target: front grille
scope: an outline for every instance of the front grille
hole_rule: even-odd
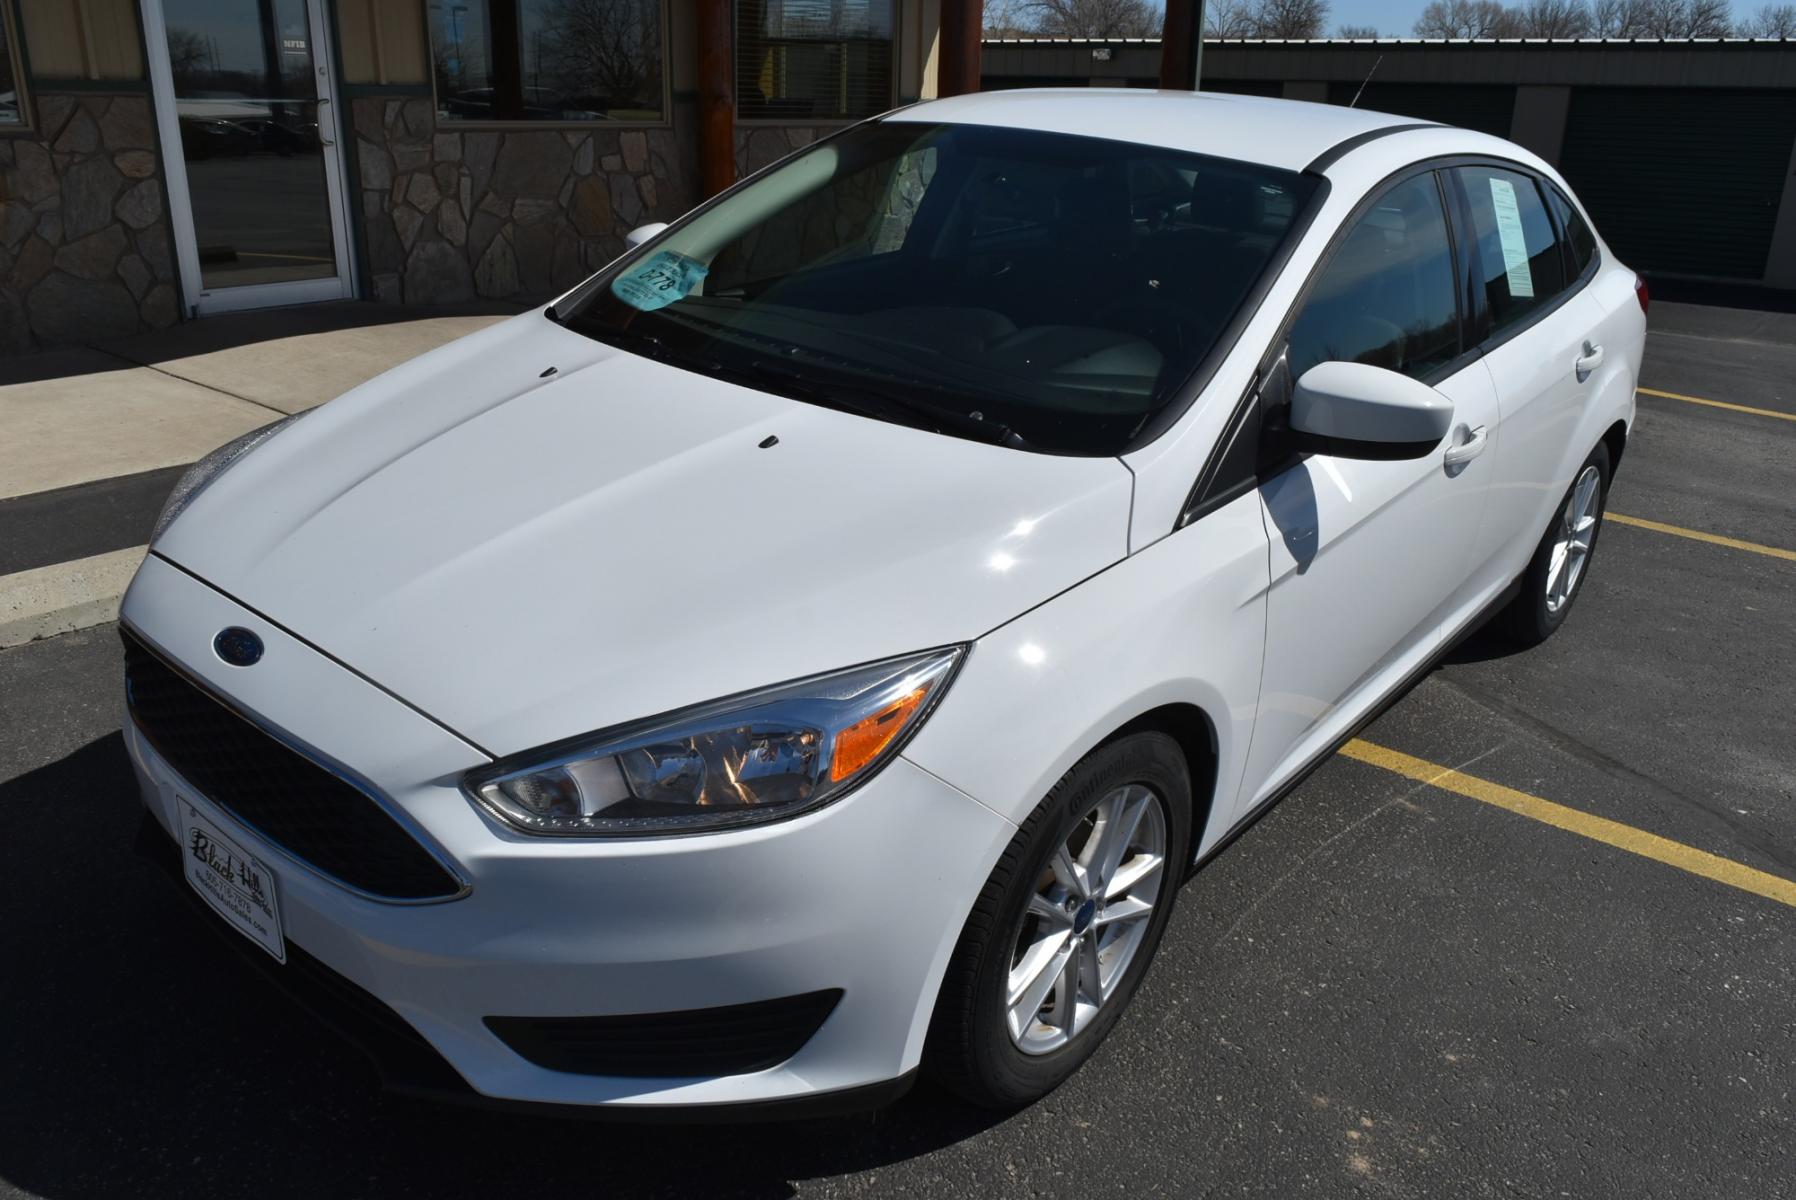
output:
[[[242,717],[167,664],[123,628],[128,702],[136,727],[178,774],[205,797],[295,856],[342,883],[378,897],[411,901],[447,898],[462,891],[462,884],[370,796]]]
[[[487,1017],[484,1022],[494,1034],[529,1062],[553,1070],[578,1074],[635,1077],[713,1077],[748,1073],[776,1066],[795,1055],[820,1028],[844,993],[838,988],[752,1003],[686,1011],[594,1017]]]

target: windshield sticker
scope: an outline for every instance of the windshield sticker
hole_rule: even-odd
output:
[[[680,300],[696,289],[708,272],[708,265],[675,252],[665,250],[656,253],[615,278],[610,285],[612,293],[619,299],[641,311],[654,311]]]
[[[1511,296],[1517,298],[1533,298],[1534,293],[1529,262],[1516,194],[1513,186],[1508,180],[1492,177],[1489,182],[1495,216]]]

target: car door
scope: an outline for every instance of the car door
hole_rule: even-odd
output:
[[[1596,270],[1594,247],[1586,229],[1583,251],[1567,246],[1566,225],[1549,214],[1550,184],[1516,166],[1492,162],[1455,166],[1448,174],[1458,198],[1472,275],[1480,345],[1496,390],[1501,416],[1501,437],[1494,456],[1490,506],[1470,573],[1473,591],[1466,607],[1474,611],[1521,573],[1588,447],[1574,444],[1594,374],[1604,352],[1600,331],[1604,313],[1587,283]]]
[[[1268,374],[1260,492],[1272,548],[1262,695],[1248,764],[1249,804],[1263,799],[1342,734],[1351,721],[1433,653],[1439,644],[1441,619],[1464,589],[1488,492],[1498,416],[1490,376],[1466,343],[1463,275],[1456,264],[1441,179],[1426,169],[1387,186],[1347,223],[1290,322],[1282,364]],[[1428,383],[1454,402],[1449,436],[1422,459],[1386,461],[1321,454],[1293,456],[1281,444],[1280,403],[1288,403],[1289,385],[1317,362],[1354,361],[1385,367]]]

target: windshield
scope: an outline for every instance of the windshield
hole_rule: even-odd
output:
[[[1201,363],[1290,232],[1316,184],[1297,173],[1130,143],[1033,131],[890,121],[858,127],[774,169],[595,279],[555,316],[577,332],[679,366],[807,401],[1024,449],[1087,455],[1118,454]]]

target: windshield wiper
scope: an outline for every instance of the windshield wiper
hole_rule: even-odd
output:
[[[692,355],[670,349],[660,336],[625,327],[604,330],[604,339],[653,360],[760,387],[774,379],[774,389],[830,408],[1017,449],[1029,449],[1029,444],[1006,423],[988,418],[977,412],[963,412],[933,404],[903,393],[837,377],[820,378],[814,373],[765,358],[751,359],[746,366],[726,364],[708,356]],[[946,395],[954,395],[940,386],[919,382],[914,386]]]
[[[962,412],[923,401],[902,392],[870,386],[864,383],[819,378],[810,372],[794,369],[776,361],[753,359],[746,368],[725,368],[725,372],[755,379],[775,379],[780,389],[826,406],[851,411],[868,417],[899,419],[899,423],[1024,450],[1029,444],[1006,423],[985,417],[979,412]],[[938,392],[946,390],[919,385]]]

